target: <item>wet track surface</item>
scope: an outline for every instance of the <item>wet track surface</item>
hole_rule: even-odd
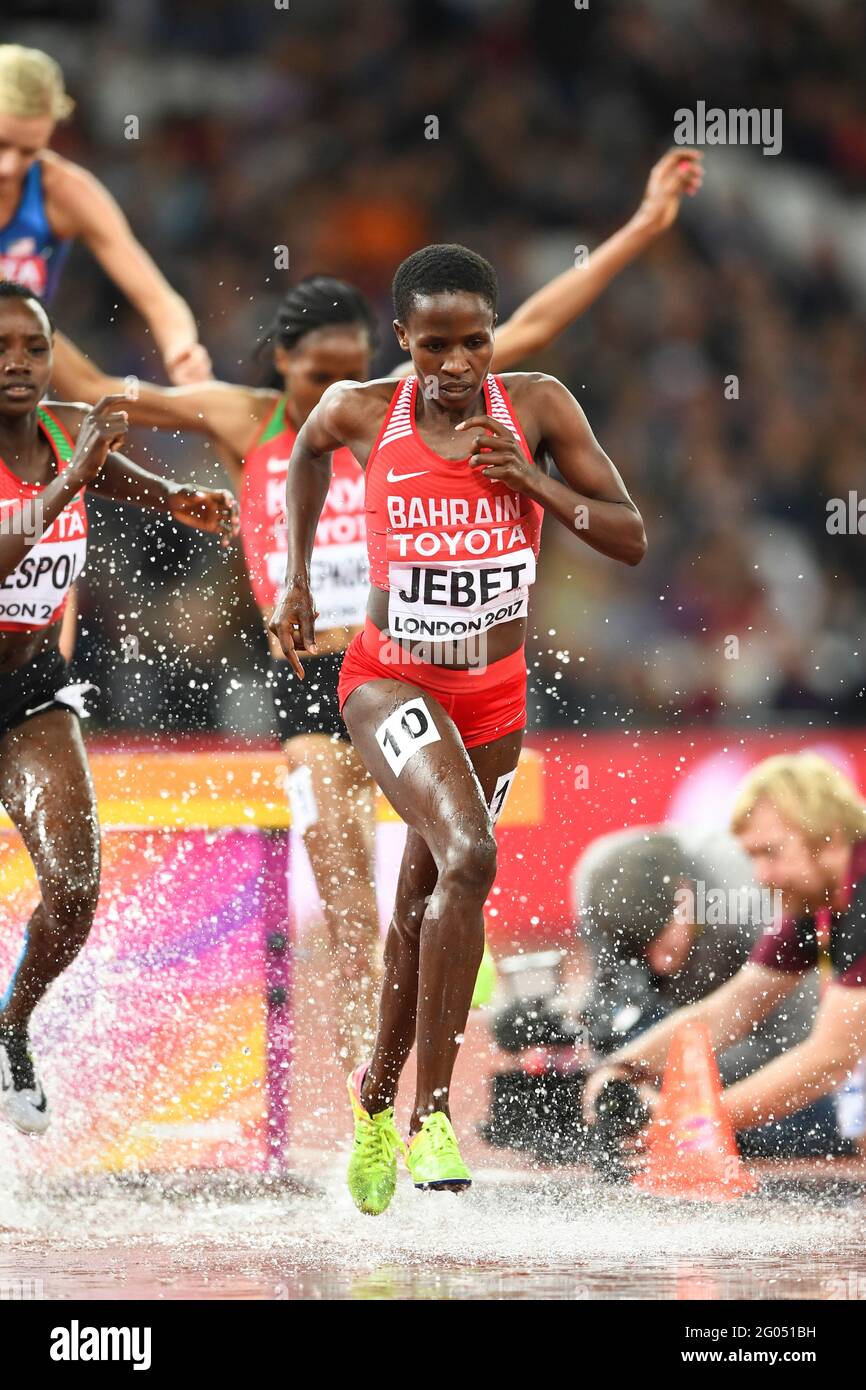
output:
[[[35,1281],[45,1299],[457,1299],[607,1300],[866,1299],[866,1163],[843,1160],[787,1166],[754,1165],[763,1187],[752,1197],[717,1205],[661,1200],[603,1184],[583,1170],[538,1170],[511,1152],[487,1148],[476,1133],[487,1112],[486,1077],[502,1065],[483,1014],[472,1014],[458,1064],[455,1118],[464,1155],[476,1179],[466,1195],[416,1193],[404,1172],[392,1207],[380,1218],[362,1217],[352,1205],[343,1176],[351,1133],[343,1068],[336,1063],[318,1001],[302,968],[296,996],[298,1037],[304,1040],[293,1072],[291,1178],[270,1182],[222,1174],[118,1181],[107,1178],[45,1179],[34,1172],[32,1144],[4,1124],[0,1130],[0,1292],[12,1281]],[[398,1120],[407,1123],[413,1079],[411,1060],[401,1090]]]
[[[38,1280],[47,1299],[541,1299],[546,1300],[641,1299],[854,1299],[866,1296],[866,1198],[861,1182],[765,1182],[759,1195],[719,1206],[657,1200],[607,1187],[579,1171],[546,1176],[488,1169],[465,1196],[416,1193],[405,1179],[391,1208],[381,1219],[364,1218],[353,1209],[342,1180],[342,1164],[331,1156],[319,1163],[314,1187],[235,1195],[221,1187],[171,1196],[153,1189],[30,1195],[8,1191],[0,1200],[0,1281]]]

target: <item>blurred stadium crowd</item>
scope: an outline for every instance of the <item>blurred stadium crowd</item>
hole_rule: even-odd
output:
[[[843,214],[866,194],[866,11],[861,4],[682,0],[576,6],[519,0],[292,0],[290,9],[235,0],[124,0],[74,5],[62,22],[20,20],[6,37],[45,48],[61,60],[79,109],[54,144],[95,172],[117,196],[141,239],[197,313],[219,377],[263,382],[252,354],[287,280],[320,269],[354,280],[372,297],[382,324],[381,370],[398,360],[390,332],[389,279],[402,256],[432,240],[460,240],[490,257],[500,273],[504,312],[619,225],[635,208],[650,165],[672,140],[675,110],[697,104],[782,109],[783,153],[707,148],[707,187],[645,259],[627,270],[589,314],[531,366],[555,373],[575,392],[601,442],[623,473],[647,520],[650,554],[637,571],[606,563],[548,521],[531,645],[536,723],[580,728],[805,719],[822,724],[861,719],[866,653],[861,641],[866,565],[861,537],[827,532],[827,501],[860,487],[866,424],[864,285],[836,235]],[[229,562],[213,542],[154,519],[95,505],[92,560],[83,593],[78,668],[102,687],[100,724],[269,733],[271,713],[256,671],[265,646],[236,555]],[[55,306],[59,326],[111,370],[164,379],[144,330],[83,251],[74,252]],[[214,483],[219,464],[200,442],[136,433],[132,454]],[[788,240],[768,218],[780,180],[797,195],[797,237]],[[288,247],[290,270],[275,270],[275,246]],[[138,139],[123,136],[128,115],[139,116]],[[427,116],[439,118],[438,140],[424,138]]]

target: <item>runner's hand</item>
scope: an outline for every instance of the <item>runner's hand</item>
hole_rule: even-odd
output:
[[[678,147],[668,151],[653,167],[648,180],[639,212],[641,217],[652,224],[653,230],[661,234],[676,220],[683,195],[694,196],[699,191],[703,180],[703,154],[700,150]]]
[[[206,348],[198,342],[191,342],[167,353],[164,361],[165,369],[173,385],[187,385],[208,381],[212,375],[212,363]]]
[[[227,548],[240,529],[238,502],[228,490],[219,489],[199,488],[193,485],[183,485],[171,494],[169,500],[169,512],[175,520],[194,528],[221,535],[221,545]]]
[[[113,410],[114,405],[127,399],[124,394],[102,396],[99,402],[87,411],[80,427],[70,466],[76,477],[86,484],[94,481],[103,467],[110,452],[123,442],[128,428],[128,416],[124,410]]]
[[[295,575],[290,586],[282,590],[268,626],[269,631],[275,636],[298,677],[303,680],[304,673],[299,654],[316,654],[315,631],[315,619],[319,616],[313,605],[313,599],[305,576]]]
[[[518,440],[506,426],[486,415],[481,415],[460,422],[455,428],[459,430],[475,429],[469,461],[470,468],[479,468],[485,477],[503,482],[517,492],[528,492],[537,474],[537,469],[527,458]]]

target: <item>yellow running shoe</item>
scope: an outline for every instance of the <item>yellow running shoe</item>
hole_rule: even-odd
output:
[[[436,1111],[423,1118],[421,1129],[410,1142],[406,1158],[407,1166],[417,1189],[463,1191],[471,1185],[471,1176],[461,1158],[455,1133],[448,1117],[442,1112]]]
[[[355,1124],[353,1147],[348,1169],[348,1182],[353,1201],[361,1212],[372,1215],[384,1213],[394,1195],[397,1177],[397,1152],[406,1152],[405,1145],[396,1128],[393,1108],[388,1108],[372,1116],[361,1104],[361,1089],[368,1064],[362,1063],[348,1077],[348,1088]]]

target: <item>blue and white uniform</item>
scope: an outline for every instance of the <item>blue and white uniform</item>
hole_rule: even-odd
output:
[[[5,278],[22,284],[44,298],[50,299],[55,291],[70,244],[69,240],[57,236],[49,224],[44,203],[42,162],[37,158],[30,168],[24,182],[19,203],[10,220],[0,230],[0,271]]]

